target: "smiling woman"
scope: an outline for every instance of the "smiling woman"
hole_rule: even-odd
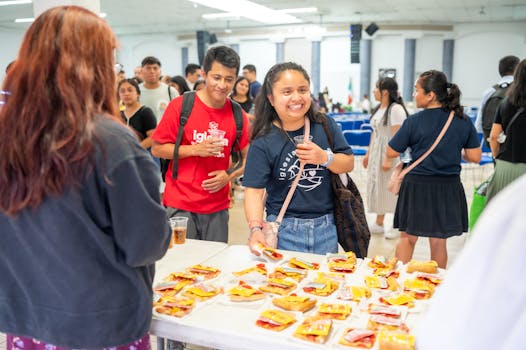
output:
[[[333,216],[333,197],[330,179],[331,172],[338,174],[352,171],[354,164],[354,157],[339,128],[333,120],[315,111],[310,95],[310,79],[304,68],[294,62],[276,64],[268,72],[256,101],[256,120],[253,130],[253,141],[249,150],[243,181],[245,188],[245,212],[251,234],[249,242],[250,249],[257,255],[257,244],[268,245],[262,231],[264,208],[267,214],[266,221],[275,221],[293,180],[301,168],[299,163],[304,163],[304,170],[284,218],[279,227],[278,249],[282,249],[322,254],[338,251],[338,243],[336,229]],[[304,134],[305,117],[309,119],[312,141],[295,144],[291,139]],[[334,155],[331,149],[323,124],[327,123],[334,140]],[[265,189],[268,195],[264,206],[262,200]]]

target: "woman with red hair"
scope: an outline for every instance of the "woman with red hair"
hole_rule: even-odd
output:
[[[26,33],[16,61],[4,81],[4,104],[0,109],[0,253],[0,332],[7,333],[7,348],[42,349],[57,346],[61,348],[98,348],[115,347],[149,349],[148,331],[151,318],[152,286],[155,261],[163,256],[170,243],[170,231],[159,198],[158,170],[147,151],[142,148],[134,134],[119,120],[115,94],[114,53],[116,39],[107,23],[92,12],[74,5],[50,9],[37,18]]]

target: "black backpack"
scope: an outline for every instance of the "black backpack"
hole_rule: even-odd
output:
[[[489,97],[484,106],[482,112],[482,125],[485,141],[488,138],[493,124],[498,107],[506,95],[506,92],[511,83],[503,83],[494,85],[495,92]]]
[[[179,147],[181,143],[184,129],[193,108],[195,97],[195,91],[186,91],[183,95],[182,107],[180,117],[180,125],[175,143],[173,160],[172,177],[173,179],[177,179],[178,171],[178,155]],[[232,149],[231,154],[234,154],[234,147],[238,145],[238,153],[236,157],[237,161],[233,167],[227,170],[229,174],[238,169],[242,166],[242,160],[239,141],[241,137],[244,123],[241,105],[231,99],[232,108],[236,126],[236,137],[235,141],[232,145]],[[161,168],[163,180],[165,179],[165,175],[168,168],[168,161]]]

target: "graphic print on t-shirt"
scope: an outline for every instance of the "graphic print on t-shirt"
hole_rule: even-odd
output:
[[[217,122],[210,121],[208,130],[201,133],[194,129],[192,134],[192,138],[191,143],[192,145],[196,144],[201,143],[205,140],[211,138],[216,138],[220,140],[223,146],[227,147],[229,144],[229,140],[225,137],[226,131],[218,129],[219,126]],[[215,155],[215,157],[224,158],[225,156],[224,152],[220,152],[219,154]]]
[[[317,165],[310,164],[306,164],[304,167],[303,173],[298,183],[298,187],[306,191],[310,191],[321,185],[323,176],[317,172],[325,170],[321,166]],[[300,163],[299,159],[295,155],[295,150],[287,154],[284,160],[279,169],[279,175],[278,180],[283,181],[293,181],[297,175],[299,170]]]

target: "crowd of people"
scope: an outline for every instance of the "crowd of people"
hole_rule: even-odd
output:
[[[257,255],[260,244],[267,245],[265,223],[275,221],[296,176],[300,179],[279,227],[278,249],[321,254],[338,252],[330,175],[353,172],[355,157],[336,121],[320,111],[311,94],[310,76],[302,66],[293,62],[279,63],[268,69],[262,84],[257,81],[255,65],[241,66],[239,54],[228,46],[212,46],[206,53],[202,65],[188,64],[184,76],[163,77],[159,58],[146,56],[131,78],[125,78],[123,67],[115,65],[113,54],[117,41],[107,22],[81,7],[65,6],[46,10],[28,29],[15,62],[8,67],[2,91],[6,91],[0,113],[0,331],[8,333],[8,348],[44,349],[51,345],[69,348],[91,348],[148,349],[154,265],[172,245],[168,217],[188,217],[188,238],[228,243],[228,224],[232,182],[242,175],[245,192],[244,205],[249,249]],[[478,163],[482,155],[477,131],[460,102],[461,89],[438,70],[429,70],[419,75],[414,85],[414,99],[420,111],[409,116],[394,78],[379,78],[373,91],[377,105],[371,111],[372,138],[362,164],[367,170],[366,200],[368,211],[376,215],[370,231],[398,239],[395,255],[402,263],[411,260],[418,237],[428,237],[432,259],[442,268],[447,268],[447,238],[468,232],[467,200],[460,178],[461,160]],[[508,84],[506,93],[495,109],[488,138],[496,163],[489,199],[526,172],[526,119],[526,61],[507,56],[501,74],[507,78],[482,98],[487,103]],[[398,195],[386,190],[389,179],[403,152],[411,152],[411,162],[420,161],[403,179]],[[446,286],[443,299],[463,279],[460,269]],[[387,213],[394,213],[393,231],[386,231],[384,220]]]

